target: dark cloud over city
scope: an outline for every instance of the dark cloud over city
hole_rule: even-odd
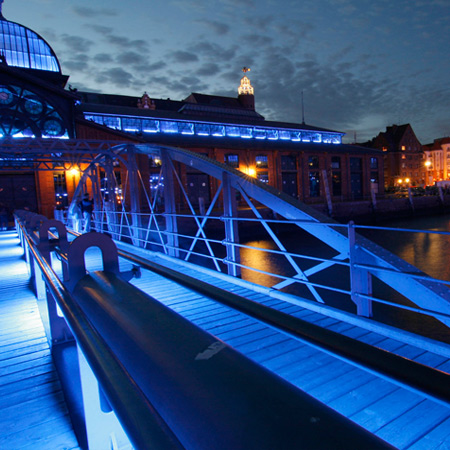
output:
[[[70,75],[70,84],[78,89],[137,96],[147,93],[156,98],[184,99],[192,92],[236,96],[243,66],[251,67],[250,78],[255,89],[256,109],[268,119],[295,122],[302,121],[302,92],[306,123],[346,132],[348,141],[370,139],[393,123],[410,123],[423,144],[450,134],[450,59],[448,55],[450,5],[447,0],[414,1],[324,0],[280,0],[263,0],[259,2],[227,0],[218,3],[205,0],[157,0],[147,3],[131,0],[125,4],[118,0],[90,2],[81,0],[76,3],[33,0],[18,2],[6,0],[2,9],[6,18],[29,27],[43,36],[56,52],[65,74]]]

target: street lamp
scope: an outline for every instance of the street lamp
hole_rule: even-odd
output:
[[[427,176],[426,183],[427,185],[431,185],[432,183],[432,175],[431,177],[430,172],[431,164],[432,164],[430,160],[426,160],[424,164],[426,168],[427,171],[426,176]]]

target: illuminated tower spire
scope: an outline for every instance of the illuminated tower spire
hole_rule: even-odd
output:
[[[238,94],[241,95],[245,94],[246,95],[254,95],[254,90],[249,79],[246,75],[244,75],[241,80],[240,85],[238,88]],[[250,68],[245,67],[241,70],[245,73],[244,74],[250,71]]]
[[[238,88],[238,98],[241,104],[246,108],[255,110],[254,89],[251,84],[250,80],[245,74],[250,71],[250,68],[245,67],[241,70],[245,73],[240,82],[240,86]]]

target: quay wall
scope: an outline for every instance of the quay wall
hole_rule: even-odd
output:
[[[328,216],[340,222],[347,222],[352,220],[358,223],[372,223],[389,219],[411,217],[425,215],[433,215],[450,213],[450,195],[445,195],[441,198],[439,195],[419,196],[395,198],[387,198],[377,199],[375,206],[370,200],[364,201],[338,202],[332,204],[332,210],[330,215],[327,204],[322,204],[310,205],[323,214]]]

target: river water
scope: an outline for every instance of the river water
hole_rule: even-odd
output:
[[[450,280],[450,235],[430,234],[419,232],[402,232],[396,231],[364,229],[358,232],[431,276],[443,280]],[[448,328],[436,319],[423,315],[380,304],[373,303],[374,319],[395,326],[401,327],[422,335],[450,343],[450,333]],[[309,234],[300,230],[277,225],[275,230],[283,245],[290,251],[314,256],[319,253],[321,257],[331,257],[337,253]],[[250,249],[241,249],[241,261],[243,265],[255,267],[262,271],[294,276],[296,272],[285,257]],[[440,215],[388,221],[376,225],[380,227],[401,228],[412,230],[426,230],[450,232],[450,215]],[[343,289],[349,289],[348,268],[336,267],[310,277],[310,281]],[[351,312],[355,312],[355,307],[348,295],[336,293],[322,289],[317,289],[323,297],[328,305]],[[377,279],[373,279],[373,291],[375,297],[408,305],[415,306],[395,291]],[[270,287],[281,280],[280,279],[243,268],[241,278]],[[277,249],[275,245],[270,239],[258,239],[246,238],[243,243],[252,247]],[[314,296],[305,285],[296,284],[282,290],[314,300]],[[293,259],[303,271],[318,263],[298,258]]]

